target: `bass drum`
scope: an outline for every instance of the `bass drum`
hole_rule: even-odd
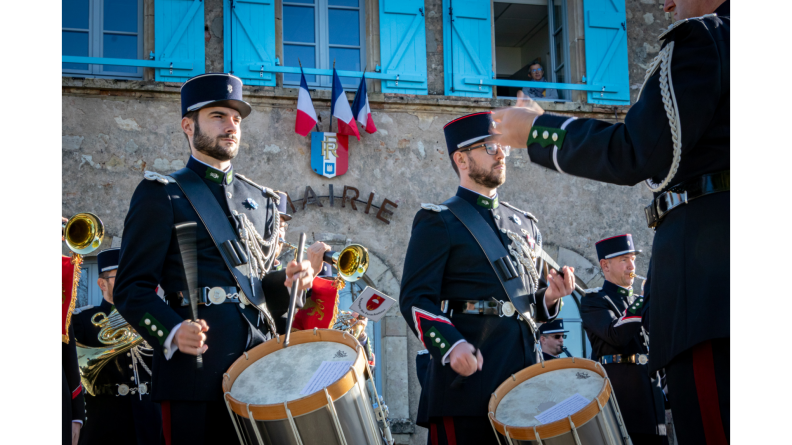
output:
[[[595,361],[572,357],[552,360],[522,370],[500,385],[492,395],[488,407],[488,416],[499,443],[549,445],[632,445],[626,429],[608,377],[603,367]],[[560,402],[577,395],[591,401],[575,411],[571,409],[559,420],[542,423],[535,417],[557,406]]]
[[[387,422],[374,386],[362,346],[351,335],[335,330],[315,329],[311,331],[296,331],[291,333],[289,347],[284,348],[280,337],[266,342],[252,349],[236,360],[223,377],[224,397],[241,445],[379,445],[385,443],[382,436],[390,438]],[[315,392],[306,395],[302,394],[323,362],[344,362],[334,376],[344,372],[341,376],[319,384]]]

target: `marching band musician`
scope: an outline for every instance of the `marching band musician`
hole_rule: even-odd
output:
[[[278,196],[272,191],[235,172],[231,161],[237,154],[241,138],[241,121],[251,113],[251,106],[242,99],[242,80],[232,75],[221,73],[209,73],[190,78],[181,88],[181,127],[188,140],[191,153],[187,166],[169,176],[148,171],[134,193],[126,219],[115,288],[115,302],[118,310],[154,349],[152,399],[162,403],[163,427],[166,443],[194,445],[224,443],[237,435],[223,398],[222,375],[243,352],[267,340],[275,331],[274,320],[288,310],[290,286],[295,279],[299,290],[309,289],[314,274],[309,261],[291,262],[282,271],[271,271],[280,222],[276,207]],[[174,234],[174,224],[196,221],[198,320],[192,320],[188,288],[179,240]],[[166,302],[158,297],[154,290],[159,283],[165,290]],[[200,352],[203,363],[199,369],[196,357]]]
[[[645,180],[655,197],[645,209],[648,226],[655,229],[647,292],[655,300],[647,314],[653,340],[649,371],[665,369],[676,437],[681,445],[728,443],[730,428],[730,250],[730,2],[722,0],[665,0],[664,10],[677,21],[659,37],[662,48],[650,66],[638,99],[631,107],[622,124],[547,114],[533,100],[495,112],[493,132],[499,134],[498,143],[516,148],[527,147],[530,161],[560,172],[620,185],[633,185]]]
[[[564,330],[563,319],[556,319],[543,324],[539,329],[540,337],[540,342],[544,359],[545,361],[559,358],[563,350],[564,340],[568,331]]]
[[[643,297],[633,294],[633,286],[636,255],[642,252],[636,249],[630,233],[605,239],[596,243],[597,253],[605,281],[602,287],[588,290],[586,296],[582,298],[580,311],[583,325],[592,346],[592,359],[603,364],[612,383],[628,433],[635,445],[667,444],[665,420],[664,400],[658,372],[650,372],[647,365],[649,358],[649,335],[642,329]]]
[[[151,349],[147,344],[143,346],[139,345],[122,354],[118,355],[102,368],[94,385],[95,395],[85,394],[86,420],[81,433],[80,444],[88,445],[101,444],[109,441],[115,444],[145,445],[162,443],[162,423],[160,405],[151,401],[151,370],[152,366]],[[99,347],[106,346],[97,339],[101,328],[92,324],[92,317],[99,312],[109,316],[114,307],[113,292],[116,275],[118,271],[119,248],[111,248],[100,252],[97,256],[99,275],[97,283],[102,292],[103,299],[99,307],[88,306],[75,310],[74,324],[75,338],[80,344],[91,347]]]
[[[573,269],[565,266],[562,277],[552,270],[548,285],[539,279],[536,259],[541,248],[541,237],[534,216],[500,200],[496,189],[505,182],[507,148],[491,143],[488,131],[491,124],[489,111],[463,116],[448,123],[444,128],[451,164],[461,181],[456,196],[442,205],[423,204],[414,220],[401,283],[400,308],[405,319],[431,355],[428,370],[423,378],[417,424],[430,429],[429,444],[498,444],[487,417],[487,403],[495,389],[511,375],[537,362],[540,349],[527,319],[518,319],[517,314],[521,312],[539,321],[547,321],[556,317],[560,309],[560,299],[573,291],[574,282]],[[524,304],[525,311],[516,310],[502,282],[509,279],[523,290],[517,304]],[[492,263],[479,243],[504,255]],[[500,265],[499,274],[512,273],[506,278],[496,273],[494,264]],[[476,224],[475,235],[465,225]],[[457,380],[457,376],[467,376],[465,381]]]
[[[75,283],[74,265],[68,257],[62,255],[62,303],[64,314],[62,321],[62,445],[77,445],[79,440],[82,426],[85,420],[85,412],[84,391],[80,377],[73,325],[71,321],[73,306],[76,296],[73,291]],[[62,224],[66,224],[68,220],[62,217]]]

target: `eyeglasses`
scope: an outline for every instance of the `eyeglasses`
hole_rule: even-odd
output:
[[[562,338],[565,339],[567,338],[567,335],[565,334],[555,334],[557,335],[552,335],[551,338],[558,340]]]
[[[482,147],[486,149],[487,154],[492,155],[496,155],[499,149],[503,150],[504,156],[509,156],[510,150],[510,146],[504,146],[499,144],[493,143],[484,143],[478,144],[465,149],[459,151],[470,151],[475,149],[482,148]]]
[[[541,68],[537,68],[539,69],[530,69],[530,72],[543,72],[543,69]]]

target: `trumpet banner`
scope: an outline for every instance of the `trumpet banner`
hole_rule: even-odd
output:
[[[304,330],[316,328],[323,329],[331,329],[335,324],[338,313],[338,290],[333,280],[316,277],[313,282],[310,296],[306,300],[304,307],[298,310],[294,317],[293,328],[297,330]]]
[[[76,304],[77,288],[79,282],[81,270],[80,264],[82,263],[80,256],[71,257],[62,256],[62,343],[69,343],[68,330],[72,314]]]

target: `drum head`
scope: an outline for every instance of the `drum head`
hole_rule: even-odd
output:
[[[261,405],[275,404],[298,399],[310,395],[301,393],[323,361],[353,363],[356,356],[356,351],[345,344],[325,341],[311,343],[295,344],[263,357],[252,364],[237,377],[231,388],[231,396],[240,402]]]
[[[559,369],[540,374],[522,382],[505,394],[497,407],[495,414],[495,419],[503,424],[515,427],[531,427],[542,424],[534,417],[577,393],[592,402],[603,391],[604,379],[601,375],[588,369],[572,368]]]

